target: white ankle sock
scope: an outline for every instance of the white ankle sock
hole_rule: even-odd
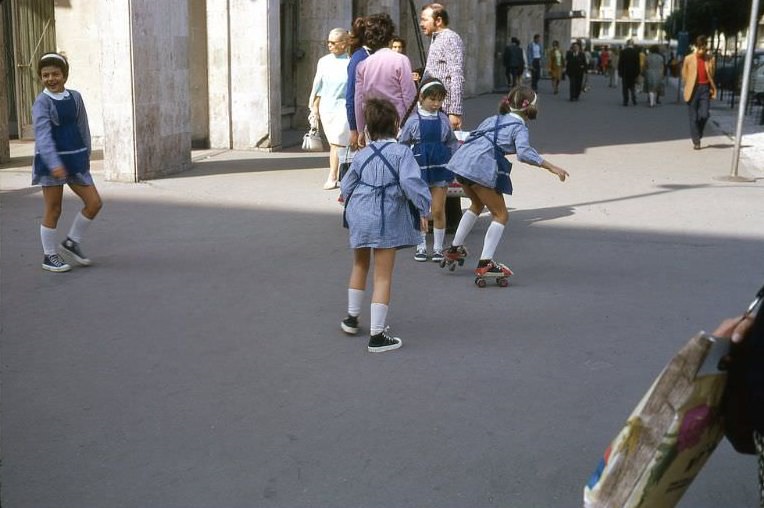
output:
[[[41,244],[42,242],[43,251],[45,255],[49,255],[56,254],[56,249],[57,243],[56,239],[57,233],[57,228],[48,228],[41,224],[40,228]]]
[[[501,239],[505,226],[500,223],[493,221],[489,226],[484,239],[483,250],[479,259],[493,259],[497,246]]]
[[[92,220],[87,218],[80,211],[75,218],[69,232],[68,237],[72,240],[79,243],[82,239],[82,237],[92,222]]]
[[[420,234],[420,241],[418,245],[417,244],[417,249],[425,249],[426,251],[426,233],[422,232]]]
[[[388,305],[377,303],[371,303],[370,310],[370,335],[375,335],[380,333],[384,330],[388,311]]]
[[[478,216],[470,210],[467,210],[462,216],[453,240],[452,245],[456,246],[463,245],[467,236],[476,223]]]
[[[443,246],[445,235],[445,229],[441,228],[433,228],[433,251],[443,251]]]
[[[360,314],[361,308],[362,303],[365,291],[363,290],[348,288],[348,314],[352,316],[356,317]]]

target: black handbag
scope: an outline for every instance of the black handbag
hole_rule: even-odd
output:
[[[751,412],[752,397],[748,377],[749,373],[753,367],[752,333],[763,333],[764,321],[764,314],[759,313],[747,337],[740,343],[732,343],[729,354],[720,362],[720,369],[727,371],[727,380],[721,408],[725,437],[738,453],[755,455],[757,453],[753,435],[754,431],[753,418]],[[764,286],[746,311],[745,317],[749,316],[760,304],[764,296]]]

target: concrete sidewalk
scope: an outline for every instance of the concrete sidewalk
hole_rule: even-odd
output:
[[[567,508],[581,505],[583,487],[608,443],[666,362],[690,336],[742,311],[764,280],[764,175],[757,165],[744,167],[758,181],[742,184],[717,180],[730,171],[731,140],[712,124],[702,151],[692,151],[684,105],[668,102],[657,108],[620,106],[620,90],[607,89],[604,78],[591,76],[593,89],[573,104],[541,82],[540,118],[530,126],[532,142],[544,156],[571,171],[564,185],[543,170],[516,163],[512,171],[516,194],[507,200],[511,219],[496,256],[516,271],[509,288],[476,289],[471,272],[475,257],[454,274],[412,259],[411,249],[398,253],[389,322],[405,347],[379,356],[365,352],[369,296],[362,309],[360,338],[340,333],[351,259],[335,191],[322,191],[327,155],[290,151],[278,153],[196,152],[194,170],[180,176],[137,184],[103,182],[96,160],[94,175],[106,206],[83,244],[95,265],[58,275],[41,271],[39,242],[40,190],[29,187],[29,158],[19,155],[0,169],[0,267],[2,382],[0,501],[8,507],[226,507]],[[756,506],[755,462],[722,443],[679,506],[685,508]],[[498,94],[467,100],[467,128],[495,112]],[[466,243],[471,253],[479,253],[489,218],[483,216]],[[63,237],[79,205],[67,191],[59,234]]]

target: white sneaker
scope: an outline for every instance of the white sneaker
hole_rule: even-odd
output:
[[[425,262],[428,258],[427,251],[426,247],[419,246],[418,248],[417,246],[416,252],[414,256],[415,261],[421,262]]]

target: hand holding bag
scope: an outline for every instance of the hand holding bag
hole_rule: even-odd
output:
[[[748,373],[752,367],[750,362],[752,357],[751,342],[748,337],[741,343],[732,343],[729,355],[722,360],[721,368],[727,371],[727,380],[722,405],[722,412],[724,431],[724,435],[738,453],[756,455],[756,448],[753,435],[754,427],[751,412],[751,394],[747,378]],[[764,287],[762,287],[747,310],[742,319],[749,317],[754,313],[764,299]],[[750,328],[749,333],[754,329]]]
[[[306,151],[315,152],[325,151],[324,150],[323,142],[320,135],[318,123],[318,118],[316,114],[310,113],[308,117],[310,128],[308,132],[304,135],[302,145],[302,150]]]

